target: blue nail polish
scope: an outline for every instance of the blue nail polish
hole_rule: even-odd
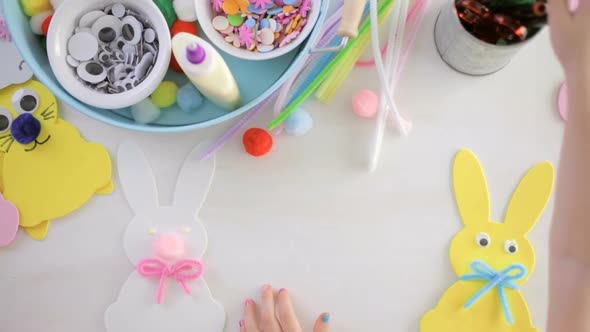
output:
[[[329,314],[325,314],[322,318],[322,322],[325,323],[329,323],[330,319],[330,315]]]

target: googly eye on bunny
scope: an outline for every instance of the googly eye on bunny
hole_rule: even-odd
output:
[[[207,266],[204,256],[208,243],[207,231],[199,218],[199,212],[205,200],[211,184],[214,172],[214,160],[199,162],[198,157],[206,145],[201,145],[193,150],[186,159],[178,177],[172,206],[160,206],[156,184],[151,168],[144,155],[137,145],[130,143],[121,145],[118,154],[118,164],[121,186],[134,215],[125,232],[123,242],[124,251],[131,262],[136,268],[122,288],[117,300],[105,311],[105,324],[108,332],[126,332],[131,331],[160,332],[173,325],[179,331],[192,331],[221,332],[224,328],[226,315],[224,309],[213,297],[205,281],[207,274]]]

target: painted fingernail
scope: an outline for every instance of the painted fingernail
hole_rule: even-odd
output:
[[[281,293],[287,290],[285,288],[281,288],[279,291],[279,293]]]
[[[239,321],[239,324],[240,328],[243,328],[245,323],[245,322],[246,321],[243,320]]]
[[[252,300],[249,299],[245,301],[245,307],[247,307],[251,305],[252,304]]]
[[[272,288],[271,287],[269,284],[265,284],[266,285],[263,285],[262,289],[263,291],[267,291]]]
[[[325,323],[329,323],[330,319],[330,314],[326,313],[328,314],[324,314],[322,318],[322,322]]]

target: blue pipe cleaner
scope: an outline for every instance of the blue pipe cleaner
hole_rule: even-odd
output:
[[[25,113],[18,116],[13,122],[11,126],[11,133],[13,137],[19,144],[26,145],[31,143],[35,141],[38,137],[41,131],[41,122],[32,115],[28,113]]]
[[[528,272],[526,267],[521,264],[512,264],[507,268],[498,272],[497,272],[487,264],[480,260],[475,260],[469,265],[474,273],[465,275],[460,277],[460,280],[465,281],[490,281],[467,301],[463,308],[468,309],[474,305],[481,297],[493,289],[497,287],[500,300],[506,319],[509,324],[514,324],[514,321],[505,292],[505,288],[509,288],[514,290],[518,290],[521,288],[515,282],[524,278]]]
[[[298,84],[299,86],[296,90],[291,96],[287,104],[288,105],[292,104],[304,91],[309,85],[319,74],[332,60],[337,54],[337,52],[327,52],[329,53],[322,54],[316,61],[312,68],[307,74],[302,83]],[[336,36],[332,42],[327,46],[331,47],[336,46],[340,44],[342,37]]]
[[[301,83],[298,83],[294,93],[292,93],[286,105],[291,105],[304,91],[309,85],[320,73],[336,56],[339,52],[328,52],[330,53],[323,54],[316,60],[314,64],[311,64],[312,68],[305,73],[306,76]],[[340,36],[335,36],[331,43],[326,46],[333,47],[338,45],[341,43],[342,37]],[[367,1],[363,12],[363,16],[365,19],[369,17],[370,5],[368,1]],[[342,5],[342,1],[338,1],[339,5]]]

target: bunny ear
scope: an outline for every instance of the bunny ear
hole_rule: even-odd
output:
[[[506,213],[505,222],[509,226],[512,231],[520,235],[525,235],[530,232],[540,217],[546,206],[553,190],[554,182],[554,169],[550,162],[543,162],[533,167],[523,178],[514,193],[511,200]]]
[[[477,226],[490,221],[490,204],[488,188],[484,173],[480,163],[475,156],[470,150],[464,149],[459,152],[455,159],[453,174],[453,180],[456,199],[459,211],[463,221],[466,226]]]
[[[144,154],[137,144],[129,142],[125,142],[120,146],[117,154],[119,176],[125,195],[133,211],[137,214],[143,211],[158,207],[158,196],[156,184],[152,170]]]
[[[200,210],[208,194],[213,179],[215,168],[215,159],[214,157],[201,161],[200,157],[203,151],[207,148],[208,144],[202,143],[190,152],[181,170],[179,175],[174,198],[174,206],[188,209],[195,212],[195,217]]]

